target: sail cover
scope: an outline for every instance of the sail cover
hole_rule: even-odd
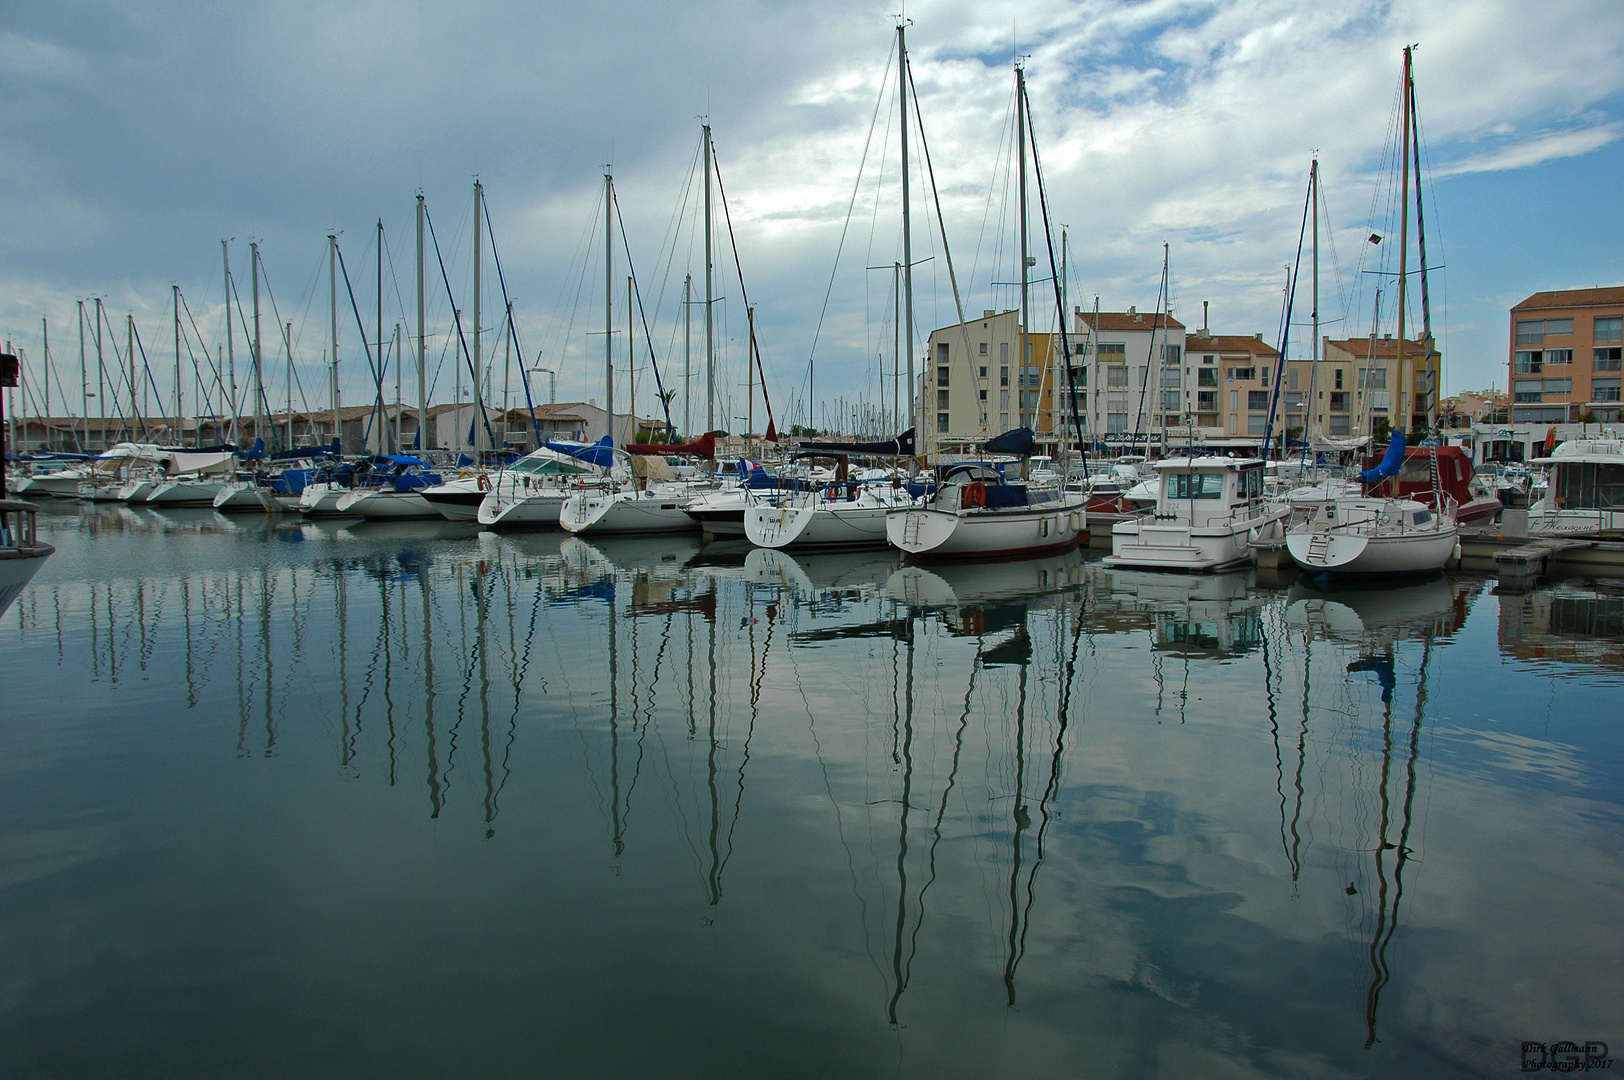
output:
[[[1012,454],[1023,457],[1030,454],[1035,446],[1035,438],[1033,430],[1024,426],[1006,432],[987,441],[984,445],[985,451],[996,454]]]
[[[699,439],[692,442],[680,444],[628,444],[625,448],[629,453],[635,455],[676,456],[691,456],[709,460],[715,458],[715,432],[708,432]]]
[[[1406,440],[1403,432],[1393,431],[1388,448],[1381,463],[1375,468],[1360,472],[1359,479],[1364,484],[1377,484],[1397,474],[1402,466],[1406,450]]]
[[[914,456],[916,452],[915,429],[911,428],[893,439],[867,442],[802,442],[797,453],[803,456],[822,455],[843,455],[860,454],[897,457]]]
[[[600,468],[610,468],[614,462],[612,440],[607,435],[598,442],[588,445],[573,443],[549,441],[545,443],[547,449]]]
[[[166,470],[169,475],[188,474],[213,474],[231,471],[235,465],[236,455],[230,452],[212,453],[176,452],[169,459]]]

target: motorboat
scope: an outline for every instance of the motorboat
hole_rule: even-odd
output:
[[[1206,456],[1169,458],[1157,462],[1158,492],[1154,511],[1112,526],[1112,553],[1103,563],[1113,568],[1197,572],[1217,572],[1247,566],[1253,561],[1251,542],[1282,532],[1290,511],[1284,506],[1269,503],[1264,496],[1264,463],[1261,459]]]
[[[1013,559],[1065,553],[1087,538],[1085,498],[1056,487],[1033,487],[1025,483],[1007,481],[999,467],[980,462],[960,462],[946,467],[936,491],[887,510],[885,521],[888,543],[915,557],[950,559]]]
[[[460,476],[423,489],[419,493],[423,500],[447,520],[472,522],[477,521],[480,506],[494,485],[492,477],[500,475],[500,471],[488,471],[483,469],[475,473]]]
[[[1559,444],[1547,457],[1534,459],[1532,464],[1549,465],[1551,472],[1544,494],[1528,510],[1528,532],[1537,535],[1624,529],[1624,441],[1616,438],[1580,438]]]

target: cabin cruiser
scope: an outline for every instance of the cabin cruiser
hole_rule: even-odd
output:
[[[1251,541],[1282,531],[1290,509],[1267,503],[1264,497],[1264,461],[1255,458],[1181,457],[1157,461],[1158,489],[1155,511],[1112,526],[1112,555],[1102,561],[1110,568],[1211,572],[1239,568],[1252,563]]]
[[[1085,497],[1054,487],[1033,487],[1025,483],[1007,481],[999,467],[983,462],[960,462],[946,467],[936,491],[885,512],[886,537],[891,545],[917,557],[953,559],[1027,558],[1070,551],[1087,538]],[[995,439],[987,445],[996,451]]]
[[[1536,535],[1624,529],[1624,441],[1616,438],[1580,438],[1557,445],[1548,457],[1536,459],[1531,463],[1551,466],[1551,474],[1542,497],[1528,509],[1528,532]]]

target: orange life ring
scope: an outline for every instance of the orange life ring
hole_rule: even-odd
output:
[[[979,481],[973,481],[964,488],[962,503],[963,508],[975,508],[984,506],[986,499],[985,485]]]
[[[489,478],[487,474],[481,473],[478,478],[477,485],[480,492],[488,492],[491,486]]]

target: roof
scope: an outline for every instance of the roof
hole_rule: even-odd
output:
[[[1327,347],[1333,346],[1359,359],[1367,359],[1372,357],[1371,339],[1367,337],[1340,340],[1324,339]],[[1374,358],[1397,358],[1398,339],[1389,336],[1375,339]],[[1421,359],[1425,356],[1423,342],[1413,339],[1406,339],[1405,354],[1407,358]],[[1434,340],[1432,352],[1436,353],[1436,344]]]
[[[1186,352],[1211,351],[1217,353],[1245,352],[1258,357],[1275,358],[1279,356],[1278,350],[1255,336],[1233,335],[1211,335],[1203,334],[1198,331],[1187,337],[1185,346]]]
[[[1512,311],[1537,309],[1624,305],[1624,285],[1583,289],[1559,290],[1537,292],[1513,307]]]
[[[1097,312],[1098,324],[1097,329],[1101,331],[1148,331],[1162,327],[1184,330],[1184,325],[1171,315],[1131,310],[1127,312]],[[1078,313],[1078,318],[1084,325],[1095,326],[1096,312],[1083,311]]]

